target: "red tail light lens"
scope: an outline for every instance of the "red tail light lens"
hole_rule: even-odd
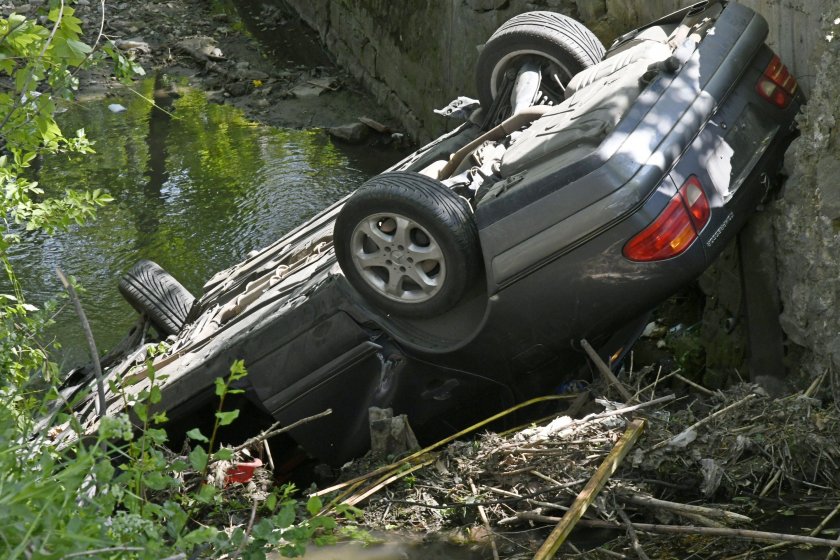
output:
[[[759,79],[756,85],[756,90],[759,95],[776,106],[783,109],[789,105],[794,95],[798,88],[798,83],[795,78],[781,61],[778,56],[774,56]]]
[[[679,255],[691,245],[710,218],[710,205],[697,177],[691,175],[656,219],[647,227],[627,242],[623,250],[624,257],[634,261],[645,262],[663,260]]]
[[[710,216],[710,209],[708,201],[696,176],[690,176],[681,188],[679,192],[687,208],[692,221],[698,233],[699,233],[708,221]]]

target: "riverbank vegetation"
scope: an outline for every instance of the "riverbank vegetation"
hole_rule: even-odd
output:
[[[320,499],[301,500],[293,484],[277,485],[264,473],[246,484],[232,482],[238,457],[247,450],[220,449],[214,437],[218,428],[234,421],[238,411],[222,409],[225,397],[237,391],[229,383],[247,375],[241,363],[235,364],[227,378],[217,380],[218,405],[212,434],[190,431],[191,442],[181,455],[166,448],[165,414],[149,412],[160,396],[150,361],[151,387],[126,404],[126,414],[101,418],[95,431],[85,431],[70,412],[82,395],[62,395],[58,367],[51,359],[47,329],[66,301],[49,302],[38,307],[29,303],[9,258],[18,243],[33,231],[52,233],[94,218],[96,209],[113,200],[107,192],[69,189],[58,196],[47,196],[30,172],[43,156],[61,154],[83,156],[96,150],[83,130],[63,131],[54,117],[63,103],[71,102],[79,86],[79,74],[94,65],[109,65],[116,78],[131,79],[143,70],[103,37],[104,1],[98,29],[85,35],[71,3],[55,0],[24,15],[13,13],[0,19],[0,203],[3,219],[0,255],[5,275],[0,292],[0,419],[0,555],[4,558],[185,558],[191,556],[261,558],[269,548],[290,556],[300,555],[308,541],[325,542],[336,539],[336,518],[317,515],[321,508]],[[359,516],[356,509],[345,507],[340,516],[351,520]],[[119,395],[121,387],[109,387]]]

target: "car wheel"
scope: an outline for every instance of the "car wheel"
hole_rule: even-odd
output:
[[[460,299],[480,269],[480,254],[477,231],[470,207],[466,201],[436,180],[416,173],[394,172],[373,177],[347,200],[335,221],[335,252],[342,270],[350,283],[363,297],[386,312],[408,317],[431,317],[452,308]]]
[[[575,74],[599,62],[605,53],[605,49],[597,37],[582,24],[571,18],[554,12],[538,11],[520,14],[507,21],[487,41],[478,58],[476,69],[477,90],[481,106],[486,108],[490,107],[497,94],[507,70],[515,70],[528,61],[538,61],[542,74],[541,89],[548,100],[558,103],[564,99],[565,86]]]
[[[163,335],[171,335],[179,333],[185,324],[187,315],[195,299],[193,295],[160,266],[150,260],[139,260],[120,280],[118,288],[123,297],[140,313],[146,315],[158,331]]]

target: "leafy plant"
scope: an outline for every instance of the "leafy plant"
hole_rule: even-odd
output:
[[[225,397],[238,391],[231,385],[246,375],[243,363],[234,364],[227,379],[218,379],[215,386],[219,404],[210,438],[193,429],[189,435],[197,445],[183,457],[166,448],[165,414],[157,410],[164,380],[153,368],[154,347],[150,347],[143,388],[135,394],[112,382],[111,391],[123,399],[125,413],[100,419],[97,430],[86,429],[70,411],[88,396],[82,393],[67,403],[58,391],[58,372],[40,339],[57,309],[53,302],[40,309],[27,303],[8,256],[23,230],[37,230],[49,233],[93,218],[95,210],[112,199],[102,191],[69,190],[52,198],[26,174],[41,155],[61,153],[87,154],[93,150],[82,129],[66,135],[54,118],[58,102],[72,97],[78,84],[76,73],[84,66],[110,57],[118,77],[127,78],[143,70],[109,44],[102,55],[97,53],[98,38],[90,45],[82,39],[81,23],[68,0],[49,0],[39,11],[40,20],[16,14],[0,19],[0,250],[10,292],[0,295],[0,432],[0,556],[5,559],[83,557],[157,559],[175,555],[264,557],[267,550],[276,549],[286,555],[300,555],[307,542],[327,543],[341,536],[336,517],[321,516],[319,499],[300,501],[292,484],[270,489],[265,500],[248,495],[241,486],[219,487],[206,483],[213,464],[235,458],[230,449],[215,449],[218,429],[234,421],[239,412],[225,410]],[[360,511],[349,507],[340,512],[345,519],[355,519]],[[356,538],[361,532],[351,525],[348,534]]]
[[[70,415],[59,419],[77,436],[76,441],[59,451],[42,438],[37,446],[19,439],[19,431],[10,428],[8,408],[0,411],[0,504],[6,522],[0,526],[0,556],[11,559],[60,557],[94,550],[102,558],[157,559],[179,553],[264,559],[266,552],[275,550],[286,556],[300,556],[309,542],[328,544],[342,538],[370,540],[366,533],[352,524],[339,528],[338,517],[353,522],[360,516],[360,510],[348,506],[337,508],[335,517],[318,514],[324,506],[316,496],[304,502],[296,498],[297,489],[290,483],[272,489],[263,500],[241,485],[209,484],[206,474],[215,462],[236,459],[229,448],[210,453],[212,440],[191,429],[190,438],[209,445],[206,449],[197,444],[185,457],[166,449],[165,415],[151,412],[160,398],[160,384],[165,380],[156,374],[150,359],[146,364],[149,377],[144,388],[131,398],[123,394],[140,426],[134,426],[126,413],[102,419],[94,438],[82,439],[83,430]],[[220,402],[216,418],[216,428],[234,417],[221,411],[231,383],[247,375],[241,362],[236,362],[228,379],[216,379]]]

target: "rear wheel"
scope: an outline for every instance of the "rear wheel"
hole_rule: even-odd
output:
[[[416,173],[397,172],[380,175],[370,180],[348,199],[336,220],[335,231],[335,251],[340,266],[351,284],[366,299],[387,312],[410,317],[427,317],[439,314],[453,307],[462,297],[481,266],[477,231],[467,202],[436,180]]]
[[[482,107],[489,108],[499,92],[506,72],[510,70],[515,72],[525,64],[534,63],[538,65],[542,75],[541,88],[544,98],[556,104],[564,99],[565,86],[575,74],[599,62],[604,55],[605,49],[597,37],[582,24],[571,18],[554,12],[536,11],[521,14],[507,21],[489,38],[481,52],[476,67],[477,91]]]
[[[164,335],[174,335],[181,331],[185,323],[187,315],[195,299],[193,295],[160,266],[150,260],[139,260],[121,279],[118,287],[120,292],[136,311],[147,316],[158,331]]]

